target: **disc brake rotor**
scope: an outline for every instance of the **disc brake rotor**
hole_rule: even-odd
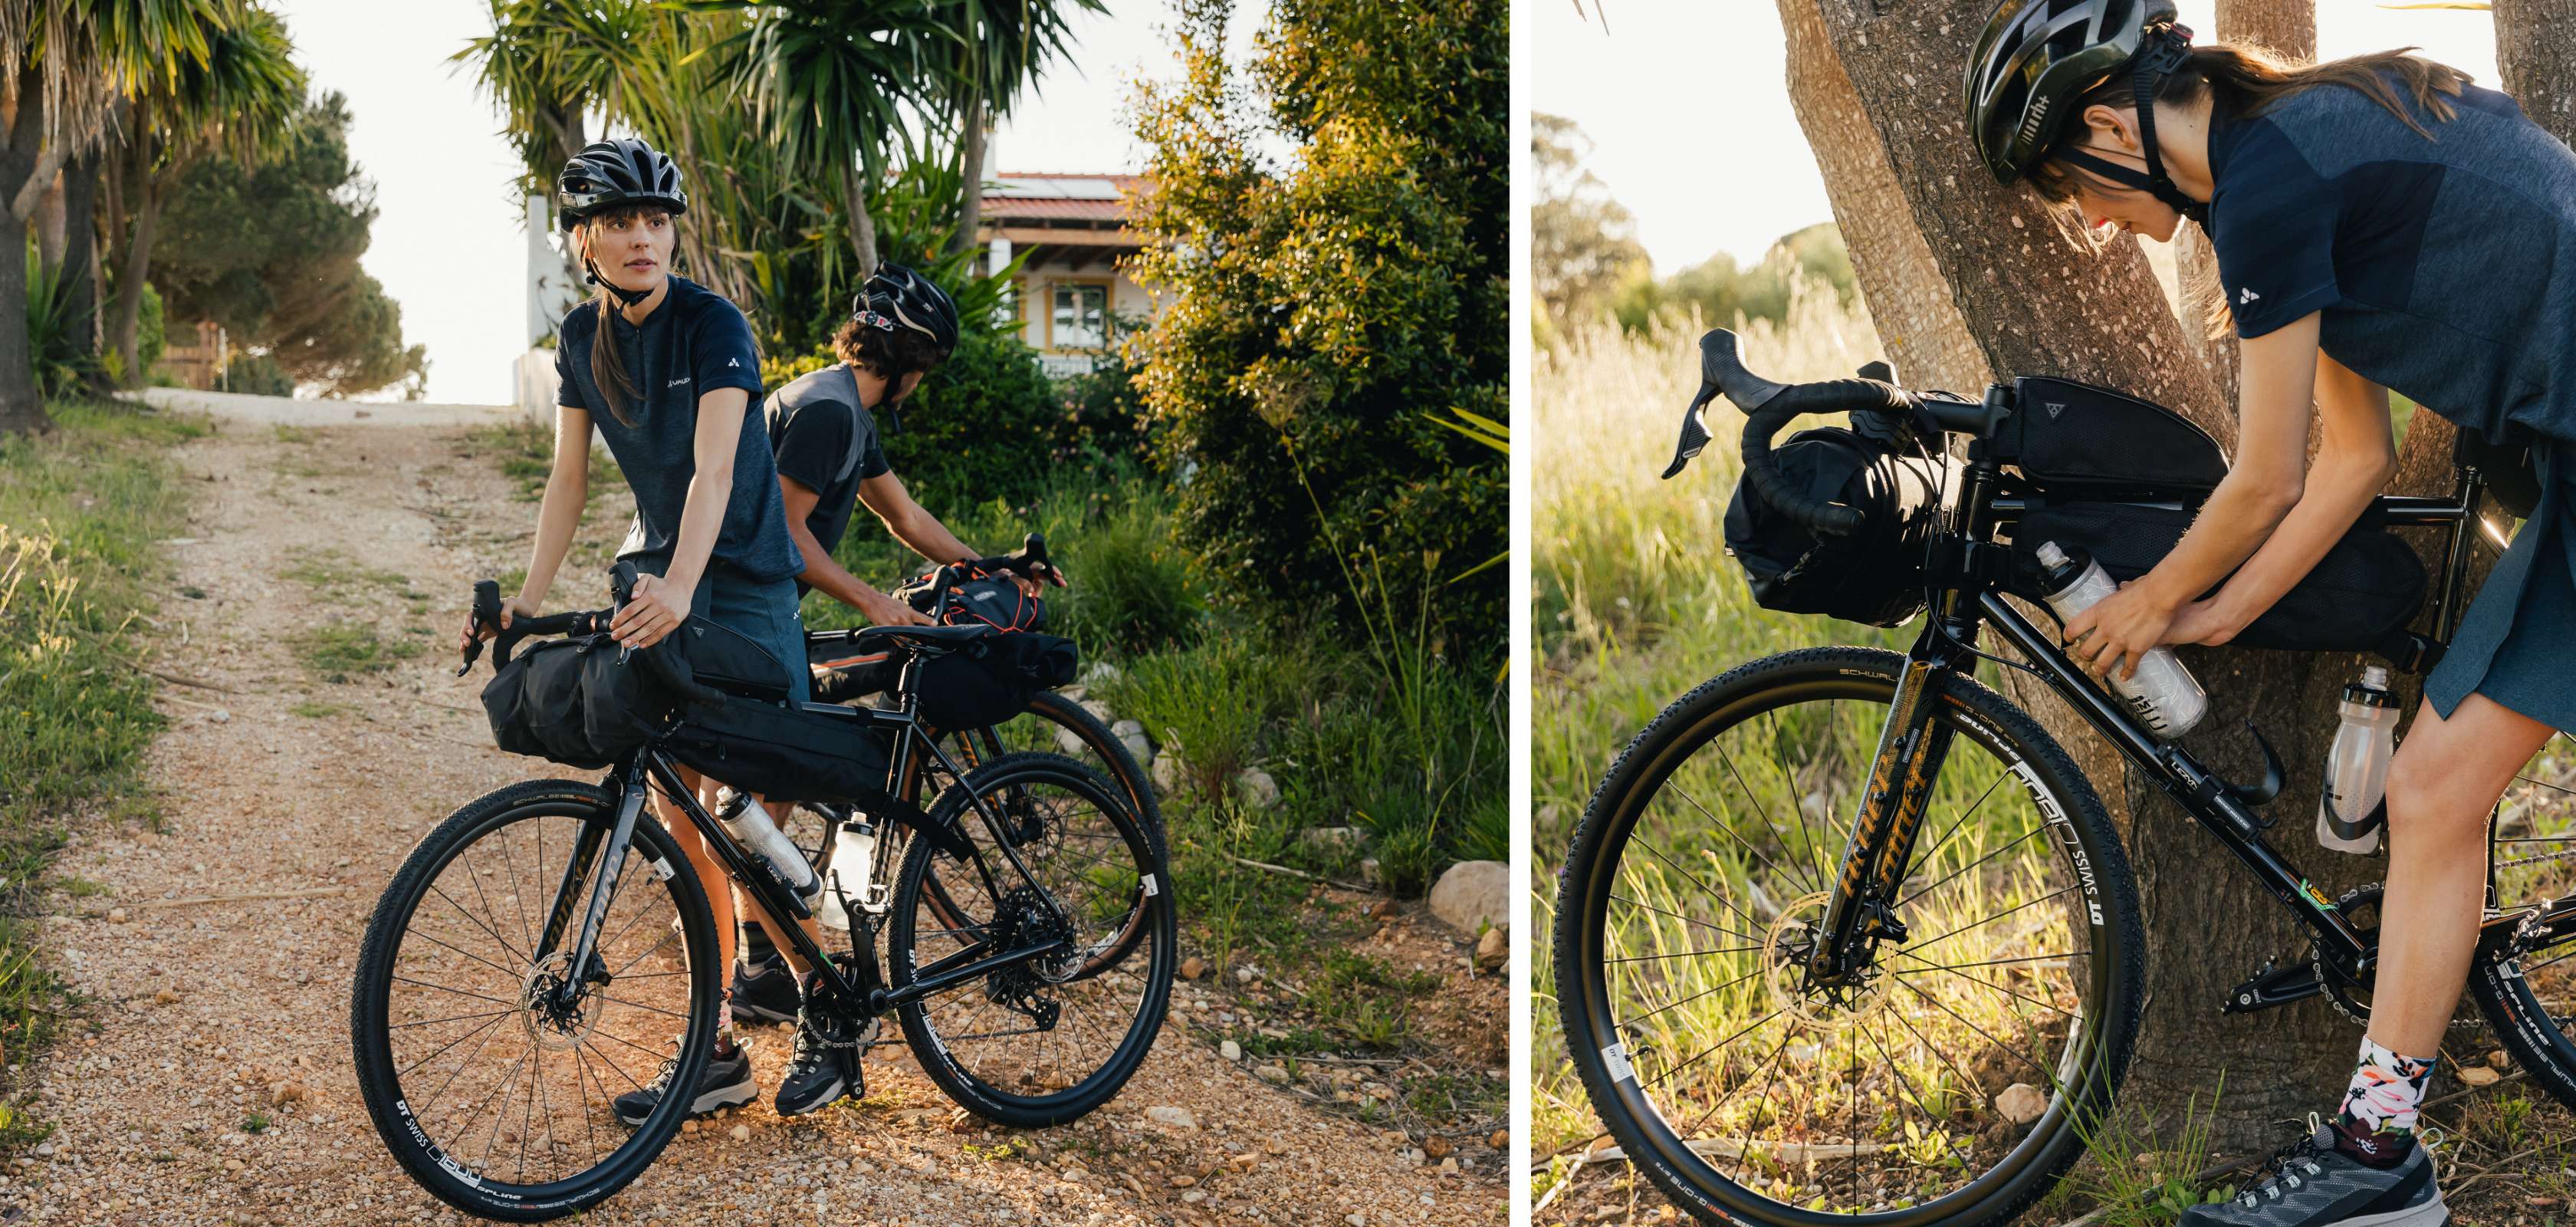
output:
[[[1819,923],[1832,896],[1820,890],[1788,901],[1765,935],[1762,952],[1764,981],[1771,991],[1774,1004],[1792,1016],[1822,1031],[1846,1029],[1879,1009],[1892,992],[1893,979],[1870,965],[1853,972],[1859,983],[1833,986],[1809,984],[1806,963],[1820,932]]]

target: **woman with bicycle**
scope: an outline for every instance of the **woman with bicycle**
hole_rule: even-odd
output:
[[[2576,238],[2576,154],[2524,117],[2511,97],[2468,85],[2464,73],[2396,51],[2297,68],[2250,47],[2194,47],[2167,0],[2012,1],[1990,21],[1968,62],[1967,124],[1989,169],[2106,228],[2169,241],[2187,216],[2209,233],[2241,351],[2240,436],[2231,470],[2181,543],[2151,572],[2066,622],[2069,652],[2090,671],[2126,675],[2158,644],[2225,644],[2300,580],[2354,523],[2396,468],[2387,397],[2392,388],[2489,440],[2530,437],[2544,483],[2540,505],[2491,575],[2437,669],[2386,781],[2389,857],[2368,1036],[2332,1124],[2290,1148],[2269,1179],[2226,1203],[2187,1210],[2183,1223],[2283,1227],[2360,1223],[2431,1227],[2446,1220],[2427,1153],[2414,1139],[2420,1104],[2467,975],[2484,904],[2486,822],[2507,784],[2556,729],[2576,729],[2576,594],[2569,554],[2576,537],[2576,377],[2559,364],[2576,328],[2576,265],[2548,258]],[[2311,399],[2324,441],[2313,466],[2303,465]]]
[[[794,578],[805,565],[787,526],[764,425],[749,407],[762,391],[757,352],[748,323],[733,303],[668,270],[687,197],[677,165],[641,139],[623,138],[590,144],[566,164],[557,181],[558,215],[599,294],[564,319],[557,354],[560,393],[556,447],[524,589],[503,607],[500,623],[538,615],[584,510],[590,437],[596,427],[636,497],[636,517],[618,557],[638,562],[642,577],[610,628],[620,645],[640,650],[669,637],[694,615],[739,632],[781,662],[794,700],[803,701],[810,687]],[[783,1116],[812,1111],[840,1097],[853,1082],[846,1061],[801,1023],[796,1053],[780,1085],[776,1107]],[[656,812],[688,858],[713,907],[724,967],[732,965],[737,924],[730,880],[699,834],[666,799],[655,797]],[[693,1091],[692,1111],[708,1112],[756,1097],[748,1055],[736,1041],[729,998],[719,1004],[714,1056]],[[616,1113],[630,1125],[644,1119],[665,1092],[675,1064],[666,1062],[659,1079],[617,1097]],[[684,779],[712,809],[715,782],[686,771]]]

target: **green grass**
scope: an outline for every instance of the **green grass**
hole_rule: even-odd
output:
[[[411,603],[417,608],[425,605],[429,598],[413,586],[409,577],[398,572],[365,567],[338,550],[326,547],[298,547],[290,552],[287,567],[280,574],[313,590],[317,596],[350,596],[370,588],[382,589]]]
[[[419,633],[398,640],[381,637],[372,622],[335,620],[295,635],[290,644],[300,663],[316,678],[334,683],[345,682],[356,676],[381,672],[392,668],[397,662],[419,656],[426,648]]]
[[[64,989],[35,963],[41,929],[25,917],[71,816],[85,810],[148,819],[153,799],[142,778],[142,755],[163,722],[151,704],[154,683],[132,665],[151,651],[141,620],[154,611],[146,589],[162,570],[153,542],[179,531],[184,522],[183,493],[159,449],[208,432],[204,422],[111,405],[64,402],[47,406],[60,429],[42,438],[0,437],[0,894],[10,905],[0,909],[0,1044],[11,1062],[31,1062],[41,1054],[64,1019]],[[0,1114],[0,1154],[45,1135],[50,1127],[19,1110]],[[76,879],[64,884],[77,895],[85,885]]]
[[[298,702],[290,707],[291,714],[308,719],[328,719],[348,712],[352,709],[345,704],[308,700]]]
[[[554,427],[513,419],[507,422],[468,429],[466,439],[470,449],[495,459],[503,475],[518,483],[518,498],[531,503],[540,500],[552,467],[555,439]],[[627,488],[621,472],[605,448],[592,447],[587,482],[587,502],[594,503],[604,494],[623,492]]]

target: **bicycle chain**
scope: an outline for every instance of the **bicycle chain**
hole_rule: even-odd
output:
[[[2312,971],[2323,990],[2322,995],[2337,1012],[2366,1028],[2369,1022],[2370,1008],[2348,998],[2352,990],[2326,964],[2320,946],[2312,941],[2309,956]],[[2351,907],[2366,900],[2375,904],[2384,887],[2383,883],[2370,883],[2348,890],[2336,900],[2337,911],[2348,913]],[[2461,1017],[2455,1012],[2448,1025],[2452,1029],[2464,1029],[2482,1026],[2484,1020],[2477,1016]]]

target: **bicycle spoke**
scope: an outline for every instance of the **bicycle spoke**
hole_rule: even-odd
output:
[[[442,985],[433,984],[398,975],[391,977],[395,981],[457,994],[495,1003],[510,1007],[514,1010],[520,1008],[521,1003]]]
[[[1641,1090],[1658,1084],[1696,1063],[1718,1049],[1785,1012],[1785,1008],[1775,1008],[1774,1010],[1706,1048],[1680,1064],[1669,1067],[1653,1079],[1641,1084]]]
[[[1946,884],[2039,834],[2043,828],[2035,826],[2009,843],[1990,852],[1931,885],[1901,899],[1894,907],[1899,910]]]
[[[2066,953],[1980,961],[1956,964],[1929,965],[1921,969],[1906,971],[1891,971],[1891,975],[1927,974],[1932,971],[1945,970],[1959,970],[1965,968],[2045,961],[2090,955],[2090,950],[2086,949]]]
[[[2027,1056],[2005,1045],[1976,1024],[1910,982],[1899,980],[1898,984],[1957,1020],[1985,1039],[1998,1050],[2027,1066],[2053,1086],[2055,1082],[2055,1077]]]
[[[1752,941],[1758,940],[1748,935],[1708,922],[1698,920],[1636,900],[1626,898],[1614,892],[1609,896],[1612,901],[1623,903],[1673,918],[1687,924],[1709,929],[1741,940]]]
[[[1718,901],[1743,919],[1750,927],[1758,929],[1762,927],[1761,923],[1735,905],[1732,900],[1711,889],[1695,875],[1649,843],[1645,843],[1645,850],[1688,879],[1703,892],[1717,897]]]
[[[2080,885],[2071,885],[2046,895],[2040,896],[2007,910],[1953,929],[1934,938],[1908,943],[1912,949],[1919,949],[1928,947],[1957,934],[1975,929],[2020,912],[2038,904],[2080,889]]]
[[[1756,951],[1763,947],[1747,946],[1710,950],[1691,950],[1652,955],[1616,957],[1603,958],[1603,963],[1624,963],[1657,961],[1689,957],[1709,956]]]
[[[429,888],[458,912],[489,935],[511,956],[523,962],[531,961],[512,947],[496,932],[487,924],[467,910],[433,882]]]
[[[481,1035],[500,1025],[500,1020],[515,1014],[514,1010],[497,1012],[489,1017],[495,1020],[473,1029],[441,1046],[412,1064],[398,1071],[398,1077],[408,1073],[468,1039]]]
[[[1939,852],[1948,846],[1949,841],[1965,823],[1968,818],[1973,816],[2008,776],[1999,774],[1987,786],[1974,803],[1955,820],[1952,825],[1934,845],[1931,851],[1916,857],[1916,864],[1928,868],[1936,864]]]
[[[1963,1172],[1971,1168],[1969,1157],[1958,1151],[1956,1142],[1932,1115],[1924,1103],[1920,1090],[1904,1072],[1901,1066],[1872,1031],[1868,1036],[1873,1047],[1877,1049],[1902,1087],[1912,1094],[1914,1107],[1925,1123],[1927,1131],[1939,1135],[1955,1157],[1959,1159]]]
[[[1745,839],[1676,782],[1669,782],[1668,786],[1719,828],[1754,855],[1775,874],[1794,883],[1796,879],[1773,862],[1749,841]],[[1732,759],[1723,747],[1719,747],[1720,758],[1747,797],[1761,813],[1766,826],[1776,835],[1778,827],[1771,817],[1769,805],[1762,801],[1743,780]],[[1811,877],[1808,884],[1814,889],[1822,890],[1821,881]]]

